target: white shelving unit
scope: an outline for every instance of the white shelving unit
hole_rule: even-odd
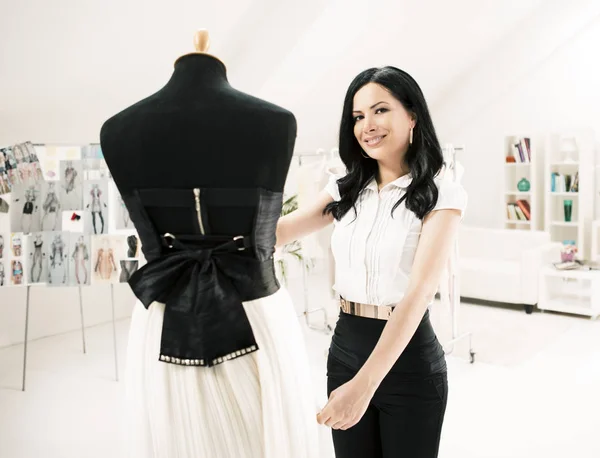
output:
[[[592,221],[592,228],[591,239],[592,237],[590,260],[594,262],[600,262],[600,219]]]
[[[546,157],[543,178],[544,183],[545,211],[544,229],[550,233],[552,241],[564,243],[570,240],[574,241],[578,250],[577,259],[589,259],[591,241],[589,229],[593,218],[594,204],[594,158],[593,133],[582,131],[578,134],[568,135],[551,134],[547,137],[545,149]],[[578,186],[576,190],[559,188],[555,179],[555,186],[553,191],[552,184],[552,177],[554,173],[571,177],[571,185],[577,175]],[[565,206],[566,201],[571,201],[571,219],[567,222]]]
[[[600,271],[590,271],[574,270],[560,271],[549,265],[540,271],[538,309],[588,316],[595,320],[600,314]]]
[[[543,217],[541,199],[543,188],[540,178],[543,163],[540,152],[537,147],[538,140],[528,135],[505,136],[504,153],[504,182],[503,209],[504,225],[505,229],[526,230],[538,230],[542,228]],[[510,203],[515,203],[519,200],[524,200],[529,203],[530,211],[530,220],[522,220],[512,219],[507,207]],[[529,182],[531,188],[527,191],[519,191],[518,184],[524,177]],[[521,145],[522,151],[528,149],[523,160],[514,149],[515,144]],[[516,162],[508,162],[507,158],[517,156]],[[529,139],[527,144],[521,139]]]

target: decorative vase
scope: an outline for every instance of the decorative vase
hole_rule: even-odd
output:
[[[564,200],[564,214],[565,222],[571,222],[572,218],[572,211],[573,201],[571,200]]]
[[[526,192],[530,190],[530,182],[525,178],[523,178],[518,182],[517,187],[520,192]]]

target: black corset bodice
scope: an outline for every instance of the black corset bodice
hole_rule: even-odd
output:
[[[123,194],[123,199],[138,233],[147,263],[132,275],[128,283],[137,297],[147,309],[155,301],[165,304],[159,360],[169,363],[193,366],[212,366],[258,350],[253,332],[241,302],[258,299],[275,293],[280,287],[275,275],[273,258],[276,226],[282,207],[282,193],[268,191],[264,189],[197,189],[137,189],[127,195]],[[212,206],[234,212],[241,207],[254,209],[254,222],[250,233],[227,236],[212,233],[207,215]],[[189,216],[189,229],[186,233],[158,232],[149,213],[157,211],[167,215],[171,212]]]

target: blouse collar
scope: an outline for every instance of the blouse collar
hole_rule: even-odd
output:
[[[389,187],[394,187],[398,188],[405,189],[409,186],[412,180],[411,174],[410,173],[400,177],[384,186],[382,189],[383,190]],[[377,182],[374,176],[368,184],[367,183],[366,189],[369,189],[375,192],[379,192]]]

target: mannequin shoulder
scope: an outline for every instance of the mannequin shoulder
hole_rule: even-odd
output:
[[[254,113],[262,119],[269,120],[277,123],[278,126],[286,126],[296,131],[297,123],[295,116],[290,110],[271,102],[234,89],[232,94],[233,98],[232,103],[236,105],[242,110],[248,110]]]

